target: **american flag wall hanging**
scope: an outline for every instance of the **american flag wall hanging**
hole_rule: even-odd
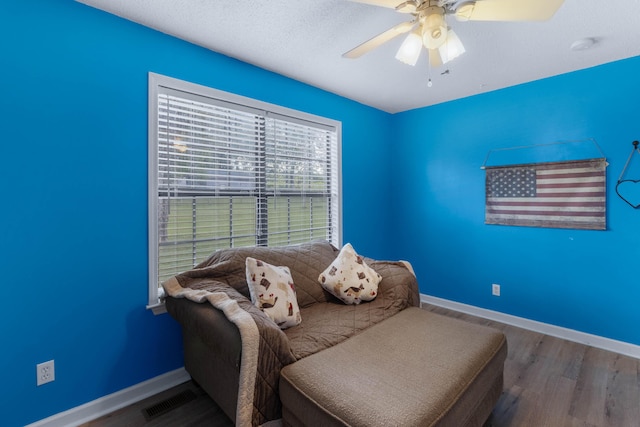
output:
[[[486,198],[485,223],[505,225],[559,228],[606,230],[606,159],[600,158],[587,160],[492,167],[486,167]]]

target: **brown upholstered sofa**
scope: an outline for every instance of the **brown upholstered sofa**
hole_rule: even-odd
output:
[[[291,378],[304,373],[304,365],[296,365],[308,359],[313,370],[328,363],[316,358],[329,348],[342,348],[352,338],[370,329],[374,333],[388,333],[372,327],[411,307],[420,306],[416,277],[407,263],[365,259],[366,263],[382,276],[377,297],[372,301],[354,305],[346,305],[324,290],[318,283],[318,276],[338,256],[339,250],[326,241],[276,248],[257,247],[220,250],[192,270],[176,276],[163,284],[167,293],[166,309],[182,325],[185,367],[189,373],[237,425],[259,425],[282,418],[285,425],[315,424],[315,421],[300,421],[305,416],[283,416],[280,388],[286,387],[291,404],[309,396],[305,387],[317,387]],[[282,330],[251,302],[245,272],[245,259],[250,256],[270,264],[289,267],[295,285],[302,321],[298,326]],[[468,399],[483,400],[481,413],[474,405],[465,404],[461,409],[453,403],[462,396],[446,397],[454,402],[444,405],[443,412],[462,411],[475,413],[452,419],[477,420],[464,425],[483,425],[502,389],[502,367],[506,353],[506,342],[495,344],[496,350],[490,350],[493,366],[487,385],[495,391],[489,394],[483,387]],[[346,417],[327,413],[330,409],[320,408],[330,420],[323,425],[357,425]],[[465,374],[459,388],[466,390],[489,362],[479,361],[478,372]],[[302,367],[291,373],[285,384],[280,376],[284,366]],[[325,372],[314,372],[322,378],[330,378],[335,372],[327,367]],[[422,337],[421,327],[413,325],[413,329]],[[407,348],[406,357],[413,357]],[[322,407],[312,401],[311,406]],[[321,363],[313,366],[314,359]],[[361,378],[354,377],[356,384]],[[375,380],[375,374],[369,380]]]

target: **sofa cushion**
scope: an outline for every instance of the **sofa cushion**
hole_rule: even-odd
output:
[[[285,266],[274,266],[263,261],[250,257],[246,257],[246,279],[248,284],[252,302],[263,311],[282,329],[298,325],[301,321],[300,311],[296,297],[295,286],[289,268]]]
[[[336,259],[319,275],[318,280],[324,289],[342,301],[346,304],[358,304],[363,301],[372,301],[377,295],[378,287],[381,277],[378,273],[367,265],[363,258],[357,254],[350,243],[347,243],[341,250]]]
[[[288,338],[292,352],[296,359],[300,359],[335,345],[357,334],[408,307],[419,305],[419,297],[416,278],[402,262],[367,260],[369,264],[375,266],[376,271],[379,271],[383,278],[378,287],[378,296],[372,301],[363,304],[353,305],[346,305],[332,297],[328,302],[315,304],[301,308],[301,314],[303,321],[300,325],[283,331]]]

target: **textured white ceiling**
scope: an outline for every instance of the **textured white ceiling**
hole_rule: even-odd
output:
[[[622,59],[640,55],[640,0],[599,1],[593,0],[566,0],[552,19],[545,22],[498,23],[494,22],[460,22],[450,19],[449,24],[456,32],[465,45],[466,53],[440,68],[430,69],[424,51],[415,68],[399,62],[393,57],[404,37],[399,37],[358,59],[344,59],[341,54],[410,17],[390,9],[341,0],[77,0],[86,4],[210,49],[388,112],[398,112],[435,104]],[[572,42],[586,37],[596,38],[597,42],[590,50],[571,51]],[[429,76],[433,82],[432,88],[427,86]]]

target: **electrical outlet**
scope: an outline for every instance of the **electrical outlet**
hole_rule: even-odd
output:
[[[51,382],[55,380],[55,375],[54,360],[49,360],[51,361],[44,362],[36,365],[37,377],[37,386],[39,386]]]
[[[496,296],[500,296],[500,285],[498,284],[492,284],[492,295]]]

